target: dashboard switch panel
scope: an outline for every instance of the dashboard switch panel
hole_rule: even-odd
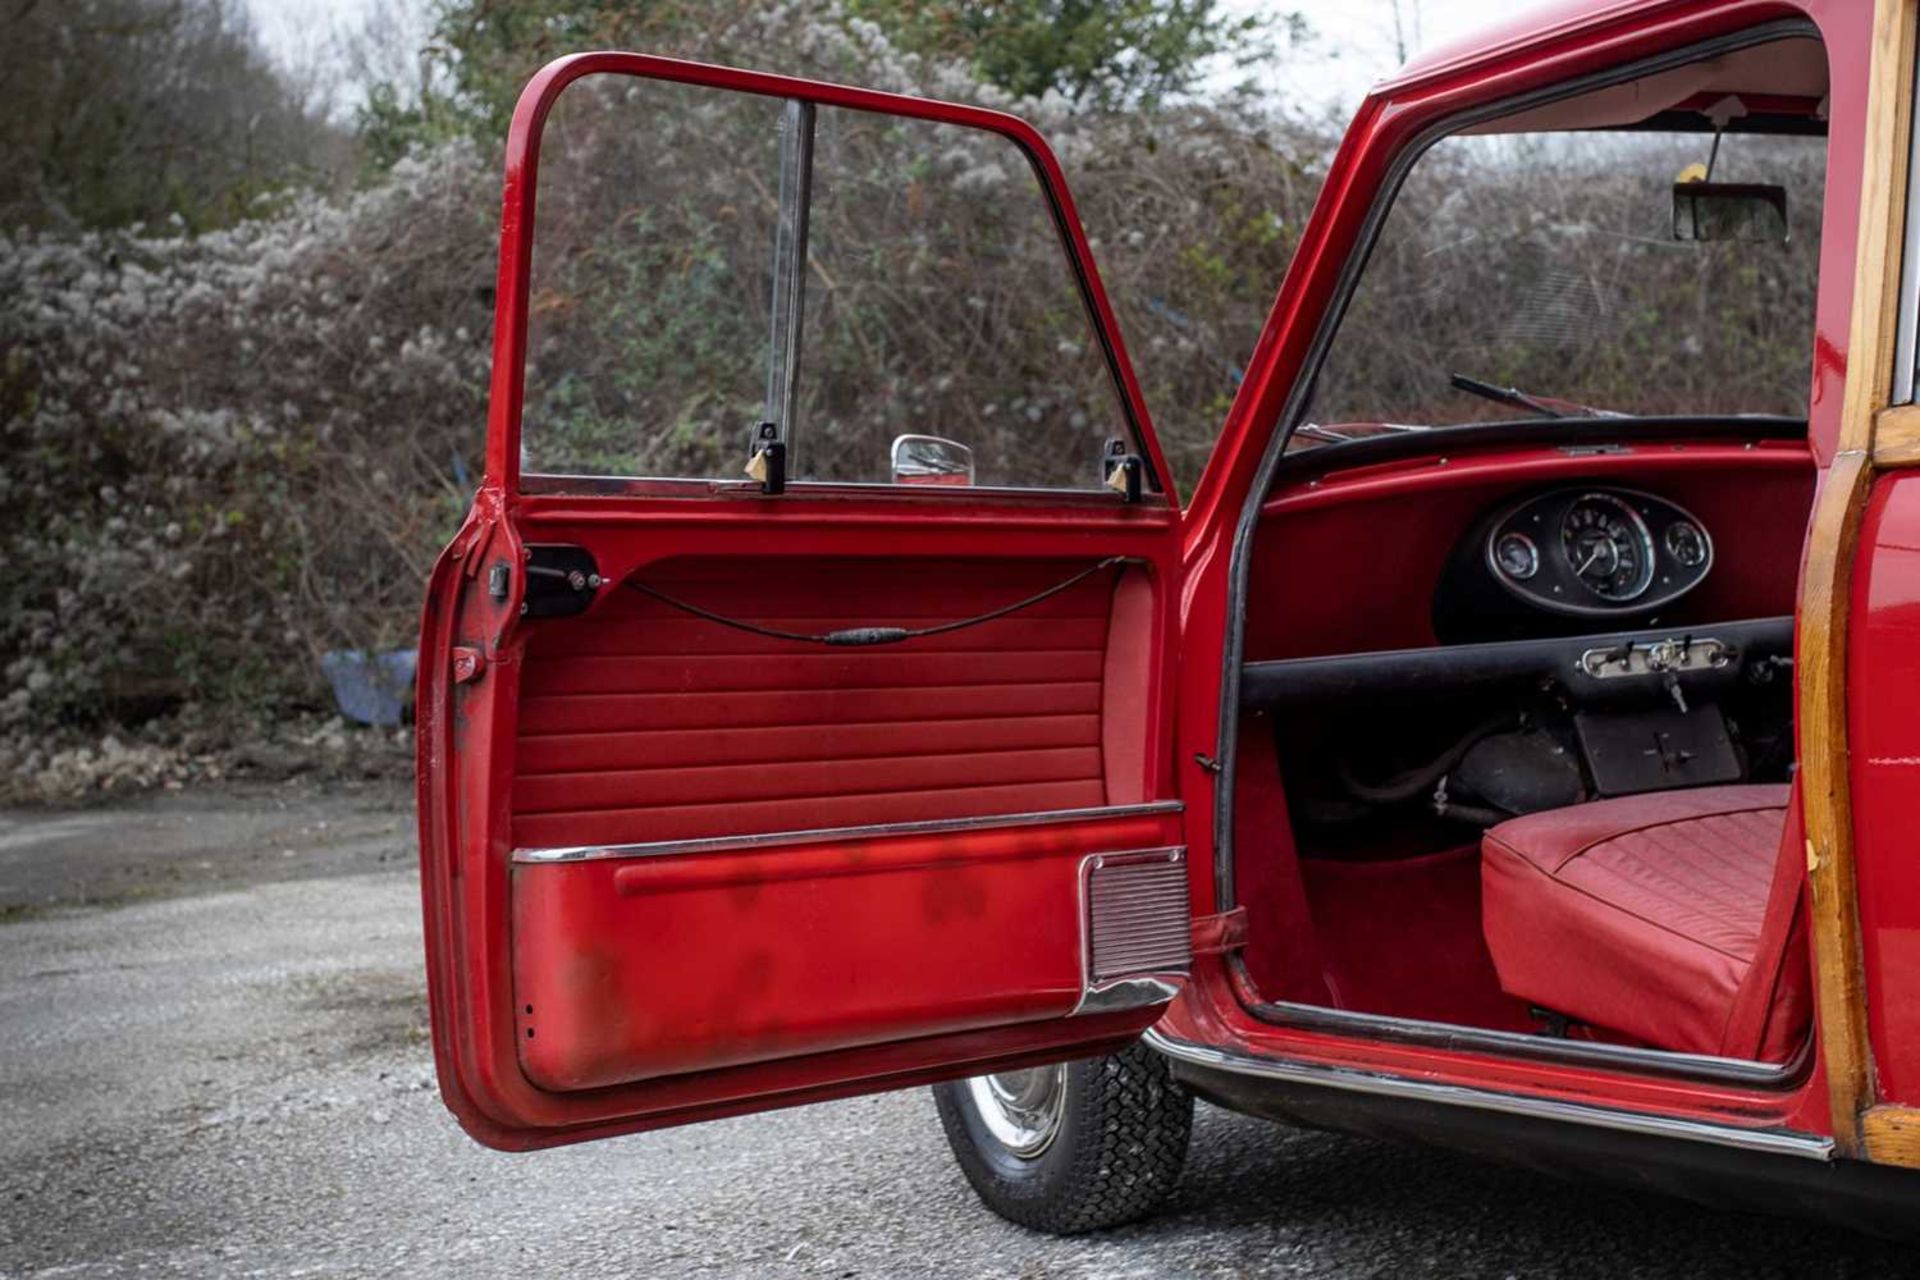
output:
[[[1657,676],[1722,669],[1734,659],[1730,648],[1718,639],[1685,636],[1648,642],[1630,640],[1618,646],[1587,649],[1580,657],[1580,669],[1585,675],[1599,679]]]

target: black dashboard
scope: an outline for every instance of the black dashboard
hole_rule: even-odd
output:
[[[1443,643],[1464,643],[1593,629],[1608,623],[1654,622],[1657,612],[1701,585],[1714,567],[1714,541],[1707,525],[1676,503],[1638,490],[1602,485],[1577,485],[1533,493],[1484,513],[1454,548],[1434,595],[1434,630]]]

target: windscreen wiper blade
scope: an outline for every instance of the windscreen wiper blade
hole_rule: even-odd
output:
[[[1563,418],[1573,416],[1513,387],[1504,387],[1456,372],[1449,375],[1450,384],[1455,388],[1501,404],[1530,410],[1544,417]]]
[[[1311,422],[1303,422],[1296,427],[1294,434],[1331,443],[1343,443],[1386,435],[1427,431],[1433,428],[1424,424],[1378,423],[1325,425]]]

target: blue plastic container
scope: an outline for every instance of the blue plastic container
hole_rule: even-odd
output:
[[[370,653],[360,650],[332,650],[321,655],[321,667],[329,680],[340,711],[349,718],[365,725],[399,726],[413,697],[417,655],[416,648]]]

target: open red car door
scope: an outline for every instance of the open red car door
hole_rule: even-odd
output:
[[[429,584],[419,659],[419,813],[433,1033],[443,1096],[472,1135],[501,1148],[546,1145],[1115,1049],[1153,1022],[1188,970],[1189,895],[1170,748],[1180,515],[1057,162],[1020,120],[972,108],[633,55],[588,53],[550,65],[523,94],[509,139],[485,486]]]

